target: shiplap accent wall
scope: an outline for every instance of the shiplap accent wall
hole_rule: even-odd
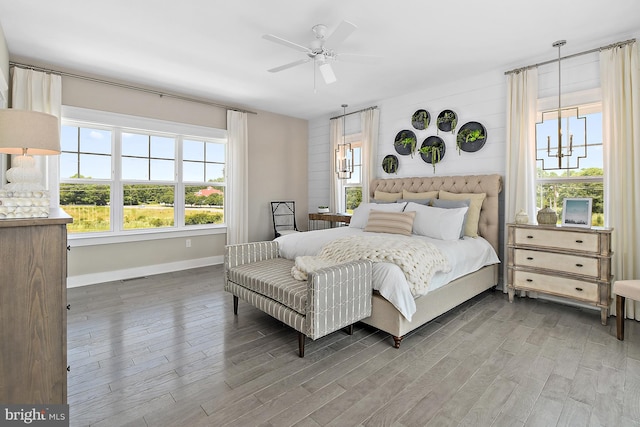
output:
[[[460,81],[418,90],[411,93],[352,108],[354,109],[365,108],[371,105],[377,105],[380,110],[380,128],[376,177],[398,177],[498,173],[504,175],[505,169],[505,125],[506,91],[504,70],[497,70]],[[483,124],[487,130],[488,139],[483,149],[475,153],[457,152],[455,134],[439,132],[446,145],[446,153],[441,162],[437,164],[435,174],[431,165],[424,162],[418,154],[413,157],[397,155],[393,146],[396,133],[404,129],[414,130],[418,139],[418,148],[427,136],[436,135],[436,117],[444,109],[454,110],[458,116],[458,127],[469,121],[477,121]],[[309,121],[309,212],[314,211],[318,205],[327,205],[329,200],[329,155],[329,115]],[[411,116],[417,109],[427,109],[431,115],[431,122],[427,130],[417,131],[411,127]],[[393,175],[386,174],[381,167],[382,160],[386,154],[396,154],[399,159],[398,173]],[[348,134],[360,131],[359,113],[347,117],[346,128]],[[335,115],[341,114],[337,110]]]

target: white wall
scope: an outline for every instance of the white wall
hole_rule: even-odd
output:
[[[380,125],[377,166],[374,175],[380,178],[391,177],[434,176],[498,173],[504,176],[505,168],[505,122],[506,92],[504,70],[497,70],[461,81],[417,90],[412,93],[373,102],[380,110]],[[419,146],[426,137],[436,134],[436,117],[443,109],[451,109],[458,114],[458,127],[469,121],[481,122],[487,130],[488,137],[485,146],[476,153],[457,152],[455,134],[439,132],[439,136],[446,142],[446,152],[444,158],[436,166],[435,175],[431,164],[425,163],[418,154],[411,157],[398,155],[393,146],[396,134],[403,129],[413,130],[416,134]],[[327,205],[329,200],[329,125],[329,115],[309,121],[309,211],[313,210],[319,205]],[[419,131],[411,127],[411,116],[417,109],[426,109],[431,114],[431,122],[427,130]],[[392,175],[386,174],[381,168],[382,160],[386,154],[396,154],[399,160],[398,174]],[[347,120],[347,134],[359,131],[359,115],[350,115]],[[354,110],[370,106],[365,105],[352,108]],[[335,116],[341,114],[337,109]]]
[[[249,226],[248,233],[249,241],[268,240],[273,238],[269,201],[286,198],[296,200],[299,206],[297,218],[305,227],[307,222],[307,121],[262,111],[248,115],[249,153]],[[192,231],[187,237],[178,233],[174,236],[160,236],[156,239],[104,244],[88,244],[70,239],[71,249],[68,259],[68,286],[77,286],[105,282],[213,264],[222,263],[226,236],[224,228],[217,233],[205,232],[195,236]],[[64,105],[86,108],[222,129],[226,129],[226,109],[114,86],[63,76],[62,87],[62,101]],[[44,65],[27,58],[10,58],[18,62],[37,65]],[[186,248],[185,237],[191,238],[191,246]]]

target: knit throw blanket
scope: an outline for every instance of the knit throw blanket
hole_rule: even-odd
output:
[[[292,268],[292,276],[298,280],[307,280],[308,273],[322,268],[351,261],[366,259],[375,262],[382,262],[393,263],[399,266],[405,274],[413,296],[425,295],[429,289],[429,283],[435,273],[441,271],[448,272],[451,268],[448,261],[436,246],[428,242],[407,236],[349,236],[332,241],[325,245],[318,256],[300,256],[295,258],[295,264]]]

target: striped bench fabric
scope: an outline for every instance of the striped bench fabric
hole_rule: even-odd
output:
[[[225,290],[234,295],[234,314],[237,314],[237,302],[239,298],[295,329],[299,332],[299,356],[304,357],[304,337],[307,336],[314,340],[340,329],[349,326],[371,314],[372,289],[371,285],[372,265],[369,260],[355,261],[323,269],[310,273],[307,281],[299,281],[294,279],[290,273],[295,261],[280,258],[277,242],[269,241],[226,246],[225,255]]]

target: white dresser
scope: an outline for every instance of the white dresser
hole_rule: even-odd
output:
[[[601,308],[601,323],[606,326],[610,304],[611,274],[611,237],[612,229],[604,228],[594,228],[588,229],[553,226],[543,226],[523,224],[507,224],[507,282],[509,299],[512,303],[516,290],[533,291],[589,303]]]

